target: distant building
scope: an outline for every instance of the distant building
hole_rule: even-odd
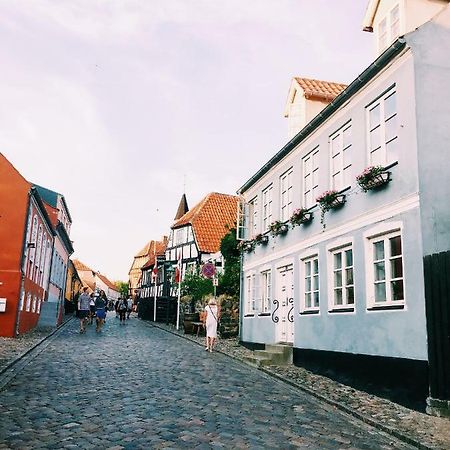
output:
[[[47,299],[49,292],[49,278],[52,259],[52,250],[56,233],[54,229],[41,197],[38,192],[12,165],[0,152],[0,240],[1,244],[0,261],[0,305],[6,302],[6,308],[4,312],[0,312],[0,336],[13,337],[30,330],[36,326],[40,318],[42,304]]]
[[[82,282],[75,267],[72,260],[69,258],[67,269],[66,285],[65,294],[65,312],[70,313],[74,311],[76,301],[81,290],[82,286]]]
[[[140,283],[141,271],[142,266],[147,262],[150,256],[150,248],[151,240],[134,256],[132,264],[129,273],[129,293],[133,294],[135,290],[139,287]]]
[[[429,412],[447,415],[450,402],[450,292],[446,267],[450,267],[450,185],[447,171],[450,137],[450,8],[447,1],[414,0],[406,1],[373,0],[369,5],[363,28],[374,32],[377,59],[347,86],[332,82],[295,78],[291,85],[286,112],[289,122],[289,141],[239,189],[244,202],[247,249],[243,254],[243,288],[241,292],[241,340],[250,347],[281,342],[293,346],[294,363],[349,370],[365,368],[378,384],[417,388],[424,399],[430,389]],[[306,213],[305,224],[293,226],[290,221],[299,208]],[[332,202],[322,209],[318,198],[328,191],[335,191]],[[377,166],[378,176],[367,177],[373,166]],[[265,245],[254,245],[261,236],[268,241]],[[362,187],[357,184],[356,177],[363,174]]]

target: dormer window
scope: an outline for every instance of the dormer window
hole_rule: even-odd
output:
[[[391,36],[392,40],[396,39],[400,34],[400,18],[399,5],[397,5],[391,10],[390,14],[391,32]]]
[[[393,41],[399,37],[400,33],[400,8],[398,3],[386,15],[379,21],[377,29],[378,37],[378,49],[379,53],[383,52]]]

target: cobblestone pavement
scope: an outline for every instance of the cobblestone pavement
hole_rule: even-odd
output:
[[[342,449],[407,449],[411,447],[315,398],[265,374],[217,352],[210,353],[186,340],[133,318],[122,326],[110,313],[103,333],[96,334],[92,325],[85,334],[79,335],[76,321],[70,322],[26,357],[20,370],[0,387],[0,449],[47,449],[74,448],[129,449],[190,448],[207,449],[222,448],[245,449],[279,448]]]

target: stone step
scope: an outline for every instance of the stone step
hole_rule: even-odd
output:
[[[266,355],[256,355],[254,354],[250,356],[244,356],[244,361],[245,361],[249,364],[255,367],[260,367],[266,365],[270,365],[271,361],[269,357]]]

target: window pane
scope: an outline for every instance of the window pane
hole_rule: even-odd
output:
[[[304,159],[304,173],[308,173],[311,172],[311,157]]]
[[[373,165],[383,165],[384,163],[384,156],[382,150],[381,152],[381,148],[379,148],[375,151],[371,152],[371,154],[370,163]]]
[[[388,142],[396,137],[397,137],[397,116],[392,117],[386,121],[385,126],[385,142]]]
[[[401,255],[402,254],[401,237],[402,236],[397,236],[389,239],[390,243],[390,255],[393,256]]]
[[[313,260],[313,272],[314,274],[318,274],[318,259],[314,259],[316,260]]]
[[[334,304],[337,305],[341,305],[343,304],[342,293],[342,289],[335,289],[334,292]]]
[[[318,275],[315,275],[313,278],[313,290],[318,290],[319,288],[319,279]]]
[[[391,278],[402,278],[403,276],[402,264],[402,260],[401,258],[397,258],[393,260],[391,260]]]
[[[340,141],[341,143],[340,134],[332,139],[331,144],[332,156],[334,156],[340,152],[341,148]]]
[[[379,284],[375,284],[375,301],[378,302],[382,302],[386,301],[386,288],[385,283],[377,283]]]
[[[396,155],[397,155],[397,143],[398,139],[396,138],[394,139],[388,143],[386,143],[386,152],[388,160],[390,161],[398,159]],[[381,164],[382,164],[385,162],[383,161]]]
[[[349,127],[343,131],[343,147],[346,148],[351,145],[351,127]]]
[[[385,263],[383,262],[379,262],[374,264],[374,277],[375,281],[381,281],[385,280]]]
[[[346,267],[352,266],[353,265],[352,250],[350,249],[345,251],[345,263]]]
[[[370,130],[371,130],[380,124],[380,106],[379,104],[373,108],[369,111],[369,118]]]
[[[311,306],[311,293],[306,293],[305,296],[305,306],[308,308],[312,307]]]
[[[349,147],[343,151],[343,167],[345,168],[351,165],[351,152],[352,147]]]
[[[353,285],[353,269],[349,268],[351,269],[346,269],[346,285]]]
[[[334,273],[334,286],[337,287],[342,287],[342,271],[338,271]]]
[[[334,254],[334,268],[336,269],[340,269],[342,266],[342,255],[339,251],[339,253]]]
[[[313,296],[314,300],[314,305],[315,307],[319,307],[319,294],[318,292],[314,292]]]
[[[396,99],[395,92],[385,99],[384,105],[385,119],[388,118],[396,113]]]
[[[309,261],[307,262],[305,262],[305,274],[306,276],[310,276],[311,274],[311,262]]]
[[[354,304],[354,288],[352,287],[348,287],[347,290],[347,303],[350,304]]]
[[[336,174],[336,173],[340,172],[341,168],[341,159],[338,157],[340,156],[336,156],[332,158],[332,174]]]
[[[404,299],[403,280],[399,280],[391,282],[391,290],[392,300],[395,301],[402,300]]]
[[[310,292],[311,290],[311,278],[305,278],[305,292]]]
[[[376,128],[370,132],[370,149],[371,151],[376,149],[380,147],[381,145],[380,133],[381,127],[378,127]]]
[[[385,258],[384,253],[384,241],[378,241],[373,244],[374,252],[374,260],[382,260]]]
[[[319,172],[317,169],[313,172],[312,177],[312,186],[318,186],[319,180]]]

